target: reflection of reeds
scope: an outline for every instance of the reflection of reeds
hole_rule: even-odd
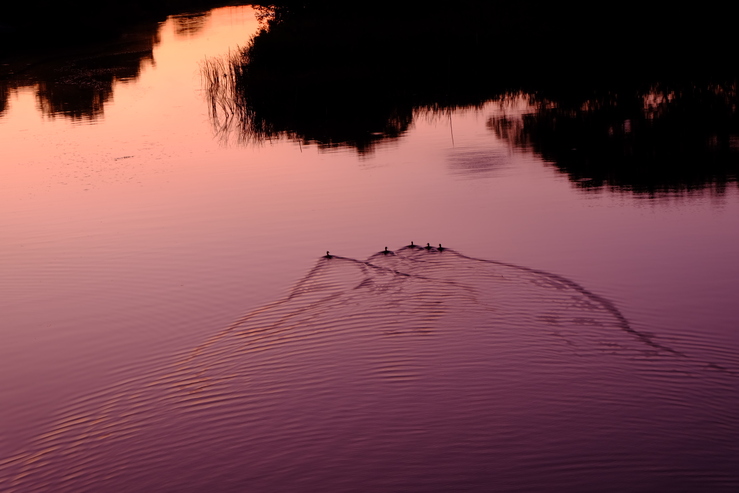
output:
[[[224,145],[233,142],[243,145],[248,144],[257,144],[285,137],[297,140],[297,133],[288,128],[271,123],[255,108],[249,96],[247,71],[249,64],[249,46],[245,48],[238,48],[222,57],[208,58],[201,63],[201,75],[208,104],[209,117],[215,134]]]
[[[247,135],[246,117],[247,109],[241,93],[236,90],[237,80],[245,64],[243,60],[243,51],[238,49],[223,57],[208,58],[201,63],[201,74],[203,81],[203,85],[208,102],[209,118],[216,134],[222,141],[227,142],[236,129],[237,135]]]
[[[361,153],[370,152],[379,141],[395,139],[406,131],[413,119],[412,105],[398,105],[381,95],[366,99],[366,87],[361,84],[354,88],[355,80],[333,86],[333,90],[319,82],[300,80],[276,81],[249,74],[251,44],[222,57],[205,59],[201,65],[201,75],[208,106],[209,117],[215,134],[222,143],[255,144],[285,138],[327,149],[347,145],[354,147]]]

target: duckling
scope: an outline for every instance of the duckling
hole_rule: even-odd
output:
[[[388,250],[387,245],[384,250],[384,251],[380,252],[386,255],[389,254],[393,253],[392,252]]]
[[[441,244],[439,244],[438,251],[440,251],[440,252],[445,250],[444,246],[443,248]]]
[[[330,255],[329,251],[326,251],[326,255],[322,258],[325,258],[330,259],[334,257],[331,255]]]
[[[430,246],[430,242],[429,244],[428,242],[426,247],[423,247],[428,250],[431,250],[433,247]]]

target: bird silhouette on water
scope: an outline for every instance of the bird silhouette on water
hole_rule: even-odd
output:
[[[329,251],[326,251],[326,255],[322,258],[325,258],[330,259],[334,257],[331,255],[330,255]]]
[[[430,242],[429,244],[428,242],[426,247],[423,247],[428,250],[431,250],[433,247],[430,246]]]
[[[441,244],[439,244],[438,251],[440,251],[440,252],[445,250],[444,246],[443,248]]]
[[[387,247],[387,245],[384,250],[384,251],[380,252],[386,255],[391,254],[394,252],[389,251]]]

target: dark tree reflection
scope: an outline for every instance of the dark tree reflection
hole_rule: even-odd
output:
[[[39,110],[47,117],[64,116],[74,120],[83,119],[95,119],[102,116],[105,104],[112,95],[115,82],[132,80],[138,78],[143,62],[152,60],[153,37],[148,39],[152,41],[152,46],[140,51],[112,54],[74,61],[56,68],[46,77],[37,83],[37,97]]]
[[[159,22],[140,23],[125,36],[102,43],[59,49],[50,48],[46,54],[34,52],[16,54],[0,69],[0,77],[9,88],[30,87],[35,88],[38,109],[48,118],[61,116],[76,120],[84,119],[93,120],[102,117],[105,104],[111,97],[116,83],[138,79],[144,63],[153,60],[153,48],[158,42]],[[4,96],[0,94],[3,104],[7,104],[8,91]]]
[[[532,96],[536,110],[517,119],[491,118],[486,124],[499,137],[517,147],[532,150],[554,165],[581,188],[595,190],[605,187],[653,196],[687,192],[708,188],[721,194],[729,182],[736,182],[739,175],[739,114],[737,110],[737,87],[735,82],[730,83],[675,87],[660,85],[640,91],[606,95],[578,102],[561,102]]]
[[[260,98],[241,90],[244,86],[251,83],[243,67],[244,54],[238,53],[225,60],[212,59],[204,62],[203,69],[210,105],[211,120],[219,137],[225,141],[233,139],[241,143],[256,143],[284,137],[315,145],[322,149],[348,145],[357,149],[359,153],[369,152],[377,143],[395,139],[404,133],[413,121],[413,104],[386,98],[386,94],[360,93],[358,88],[339,78],[330,83],[317,85],[309,83],[294,86],[292,94],[285,94],[277,86],[273,91],[268,84],[259,88]]]
[[[7,81],[0,79],[0,118],[7,109],[8,105],[7,104],[11,88],[10,84]]]
[[[311,6],[261,8],[260,14],[266,28],[251,40],[243,51],[226,61],[210,61],[203,70],[207,91],[211,98],[212,117],[219,135],[241,141],[271,139],[281,135],[326,147],[345,145],[356,148],[360,153],[368,152],[379,142],[395,139],[408,129],[416,110],[447,109],[482,103],[486,78],[480,73],[459,70],[464,66],[479,67],[474,46],[475,34],[459,31],[451,38],[441,37],[439,13],[433,8],[414,9],[405,4],[394,6],[391,12],[374,5],[335,6],[310,4]]]
[[[691,14],[654,5],[619,5],[605,18],[573,5],[530,1],[514,3],[462,0],[445,9],[432,9],[409,1],[394,6],[391,12],[376,5],[328,1],[284,2],[280,6],[262,7],[259,14],[265,28],[242,50],[226,60],[209,60],[203,68],[213,123],[220,138],[252,143],[282,137],[326,147],[349,146],[364,154],[383,141],[400,137],[420,112],[445,113],[457,108],[474,107],[515,94],[528,94],[535,110],[519,121],[492,118],[488,126],[512,145],[533,150],[568,175],[580,188],[597,189],[607,186],[636,193],[655,193],[710,187],[718,191],[737,178],[737,67],[733,62],[732,43],[724,21],[711,16],[707,7]],[[713,25],[712,34],[701,40],[684,34],[687,21],[694,27]],[[466,170],[475,167],[465,160]]]
[[[16,89],[22,87],[35,87],[39,109],[48,117],[62,116],[76,120],[83,119],[93,120],[102,117],[105,104],[111,97],[116,83],[137,79],[144,63],[153,59],[153,47],[159,42],[159,27],[171,14],[174,18],[177,35],[190,36],[201,30],[208,16],[207,9],[238,3],[225,0],[115,0],[96,4],[43,0],[36,2],[11,2],[3,11],[4,15],[0,20],[0,115],[7,110],[9,96]]]

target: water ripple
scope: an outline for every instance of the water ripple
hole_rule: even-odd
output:
[[[739,476],[735,471],[739,445],[739,355],[695,337],[700,357],[657,340],[655,333],[635,328],[611,301],[564,277],[534,269],[468,257],[449,249],[407,247],[361,260],[338,256],[322,258],[285,298],[252,311],[155,372],[141,374],[82,399],[64,411],[52,428],[39,435],[25,450],[0,462],[0,487],[5,491],[297,491],[483,491],[532,491],[556,484],[567,491],[676,489],[687,491],[737,489]],[[720,365],[704,359],[714,353]]]

